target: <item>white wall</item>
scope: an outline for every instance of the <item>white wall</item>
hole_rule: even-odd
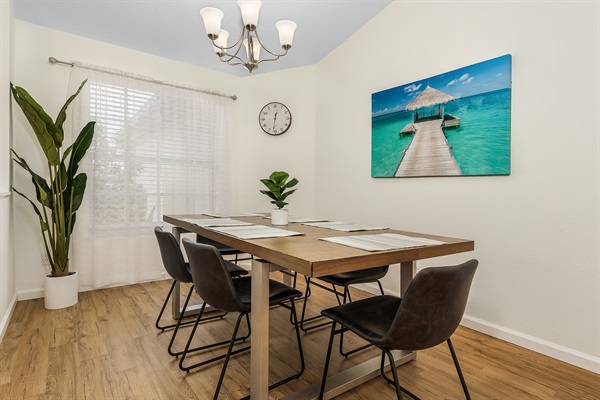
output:
[[[112,45],[68,34],[17,20],[15,27],[15,64],[14,83],[25,88],[45,109],[54,118],[67,98],[67,89],[70,71],[69,67],[49,64],[47,60],[51,56],[64,61],[71,61],[75,60],[149,76],[169,82],[174,82],[233,95],[237,94],[237,82],[240,78],[235,77]],[[39,225],[30,205],[20,198],[14,201],[15,224],[14,235],[15,240],[16,288],[19,293],[19,299],[40,296],[45,272],[41,257]],[[33,132],[18,107],[14,112],[15,122],[15,131],[13,137],[13,146],[21,156],[28,160],[33,169],[39,171],[45,169],[45,160]],[[19,168],[15,172],[15,186],[28,193],[34,193],[29,176]]]
[[[11,102],[10,87],[10,80],[12,76],[13,64],[13,42],[14,20],[12,1],[2,1],[0,5],[0,222],[0,341],[3,336],[7,327],[12,311],[16,302],[15,277],[15,270],[13,262],[12,243],[12,220],[10,188],[10,155],[9,151],[11,138],[11,127],[10,106]]]
[[[317,189],[320,211],[335,218],[387,225],[398,229],[474,239],[476,249],[473,253],[422,261],[420,265],[437,265],[477,258],[480,262],[466,312],[473,321],[554,346],[589,361],[590,368],[598,369],[600,304],[599,299],[599,132],[598,115],[599,39],[598,2],[429,2],[395,1],[318,65],[317,108],[326,112],[317,112]],[[371,93],[507,54],[513,55],[512,126],[512,176],[492,177],[370,179]],[[398,273],[388,276],[386,287],[397,290]]]
[[[258,212],[267,212],[274,207],[268,198],[258,191],[265,188],[259,179],[266,178],[275,170],[282,170],[288,172],[290,177],[299,179],[298,190],[286,200],[290,203],[286,207],[291,214],[304,215],[312,215],[314,209],[315,177],[315,120],[316,106],[315,67],[305,67],[283,71],[244,77],[240,82],[238,137],[236,139],[236,155],[233,161],[234,192],[235,206],[241,211]],[[272,101],[278,101],[288,106],[292,115],[292,124],[288,131],[278,136],[271,136],[262,131],[258,123],[258,115],[263,106]]]

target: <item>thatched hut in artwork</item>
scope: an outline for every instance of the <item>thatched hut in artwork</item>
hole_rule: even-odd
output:
[[[413,111],[413,121],[416,122],[421,118],[444,118],[444,105],[448,102],[454,101],[454,98],[450,95],[433,88],[428,85],[417,97],[406,106],[406,111]],[[419,110],[423,108],[428,108],[436,105],[438,106],[437,110],[424,110],[419,116]]]

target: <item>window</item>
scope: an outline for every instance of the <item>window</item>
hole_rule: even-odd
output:
[[[70,86],[76,88],[85,78],[89,81],[73,104],[73,126],[81,128],[90,120],[96,121],[94,140],[81,165],[81,171],[88,174],[87,188],[82,205],[77,214],[77,222],[73,239],[73,262],[82,286],[100,287],[160,278],[164,271],[153,231],[153,226],[162,225],[163,214],[191,214],[210,212],[228,211],[231,195],[227,141],[230,103],[228,98],[158,83],[114,70],[101,71],[76,67],[72,70]]]

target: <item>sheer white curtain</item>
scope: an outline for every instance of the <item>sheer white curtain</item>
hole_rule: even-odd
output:
[[[94,141],[82,163],[81,171],[88,174],[87,187],[82,206],[77,214],[77,221],[73,237],[72,265],[79,275],[80,286],[98,288],[118,284],[128,284],[160,278],[164,271],[153,231],[154,226],[162,224],[162,214],[177,214],[228,211],[230,206],[231,184],[227,141],[231,99],[201,92],[148,81],[148,78],[113,70],[77,63],[70,75],[69,93],[74,93],[84,78],[89,80],[70,108],[73,136],[89,120],[96,120]]]

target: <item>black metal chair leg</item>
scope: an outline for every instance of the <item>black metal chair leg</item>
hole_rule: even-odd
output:
[[[181,313],[177,323],[175,325],[175,329],[170,340],[168,347],[168,353],[173,356],[177,357],[183,353],[183,351],[173,351],[173,345],[176,337],[181,326],[186,326],[196,322],[196,320],[189,321],[184,323],[181,322],[190,299],[194,288],[193,283],[187,296]],[[199,322],[203,322],[223,318],[228,312],[224,312],[218,315],[210,316],[200,320]],[[189,349],[187,353],[200,350],[204,348]],[[247,338],[245,336],[244,340]]]
[[[189,347],[193,339],[198,324],[201,320],[202,314],[204,310],[204,306],[199,314],[189,338],[185,349],[182,353],[182,358],[180,359],[179,368],[183,371],[188,372],[192,369],[200,367],[205,365],[222,359],[226,357],[226,354],[222,354],[195,364],[188,366],[184,366],[184,362],[187,355],[193,351],[198,350],[206,349],[218,346],[225,344],[229,344],[230,340],[228,340],[201,347],[202,348],[190,349]],[[237,354],[250,349],[250,345],[231,352],[231,355]],[[234,338],[234,342],[240,340],[240,338]]]
[[[318,399],[322,400],[324,394],[328,370],[331,354],[334,339],[336,324],[337,323],[333,322],[328,347],[323,373],[320,390]]]
[[[214,395],[213,400],[218,400],[218,396],[225,374],[228,363],[230,358],[237,334],[241,321],[242,317],[248,313],[240,313],[235,326],[229,345],[225,358],[224,364],[223,365],[218,383],[216,387]]]
[[[470,396],[467,386],[466,382],[463,375],[454,349],[450,338],[448,338],[447,341],[448,346],[450,350],[454,363],[461,382],[462,387],[465,394],[466,399],[469,400],[471,399]]]
[[[169,354],[173,356],[178,356],[183,352],[173,352],[172,347],[178,332],[181,325],[181,322],[183,318],[193,291],[194,285],[192,284],[189,291],[185,301],[184,305],[177,322],[175,325],[175,329],[172,335],[167,349]],[[205,305],[204,303],[201,310],[204,310]],[[193,322],[197,325],[196,321]]]
[[[310,296],[310,290],[311,280],[309,277],[305,277],[306,283],[306,287],[304,299],[302,312],[299,325],[300,325],[300,329],[304,332],[307,332],[314,329],[327,325],[331,324],[331,321],[315,325],[308,327],[305,326],[305,323],[319,319],[323,317],[320,315],[308,318],[305,318],[305,315],[307,307],[307,301]]]
[[[182,351],[182,356],[179,362],[179,368],[183,371],[190,372],[188,371],[190,370],[183,366],[188,351],[189,349],[197,328],[207,303],[203,303],[203,304],[197,317],[191,333],[189,337],[183,352]]]
[[[186,350],[188,354],[194,352],[205,350],[224,345],[229,343],[229,340],[225,340],[220,342],[217,342],[210,344]],[[225,353],[224,355],[217,356],[187,367],[189,369],[193,369],[221,359],[225,357]],[[244,341],[250,337],[251,333],[251,325],[250,320],[248,314],[246,314],[247,326],[248,330],[246,335],[235,339],[236,342],[240,341]],[[243,351],[247,350],[251,347],[249,346],[243,348],[235,350],[232,354],[236,354]],[[202,319],[201,318],[200,322],[204,322],[209,320],[214,317]],[[183,352],[181,352],[174,354],[177,356]]]
[[[343,296],[344,300],[342,303],[340,300],[339,294],[335,286],[335,285],[332,284],[332,292],[336,295],[336,299],[339,305],[345,304],[346,295],[346,291],[347,287],[344,288],[344,291]]]
[[[174,289],[177,282],[176,280],[173,280],[173,282],[166,298],[163,304],[155,324],[156,328],[161,330],[163,331],[169,327],[173,327],[171,326],[160,326],[159,322],[163,314],[165,309]]]
[[[381,376],[385,379],[387,383],[395,386],[396,384],[393,380],[388,378],[385,373],[384,371],[385,353],[382,348],[382,356],[381,361],[380,372]],[[399,386],[401,391],[405,393],[415,400],[419,400],[421,399],[400,385]],[[395,368],[393,368],[394,370],[395,372]],[[393,361],[392,364],[390,365],[393,365]]]
[[[304,300],[303,308],[301,317],[300,322],[300,329],[304,332],[306,332],[331,324],[331,320],[326,322],[306,327],[305,323],[313,321],[319,319],[324,318],[320,314],[309,318],[305,318],[306,306],[308,297],[310,297],[310,287],[311,281],[309,277],[305,277],[307,284]],[[339,296],[339,292],[335,289],[335,285],[332,284],[333,290],[315,283],[314,284],[324,289],[334,293],[339,304],[344,304],[346,301],[346,292],[344,291],[343,295],[343,299],[344,303],[340,303]]]
[[[167,304],[172,295],[172,293],[177,283],[178,282],[174,280],[172,285],[166,298],[156,321],[155,326],[159,329],[164,332],[166,329],[170,329],[176,327],[178,323],[161,326],[159,323],[161,319]],[[193,324],[194,320],[183,322],[179,323],[180,326],[185,326]],[[185,311],[185,306],[184,309]]]
[[[390,362],[391,369],[395,388],[398,400],[402,400],[402,391],[399,384],[395,363],[393,356],[390,351],[386,349],[382,349],[383,352],[387,355]]]

